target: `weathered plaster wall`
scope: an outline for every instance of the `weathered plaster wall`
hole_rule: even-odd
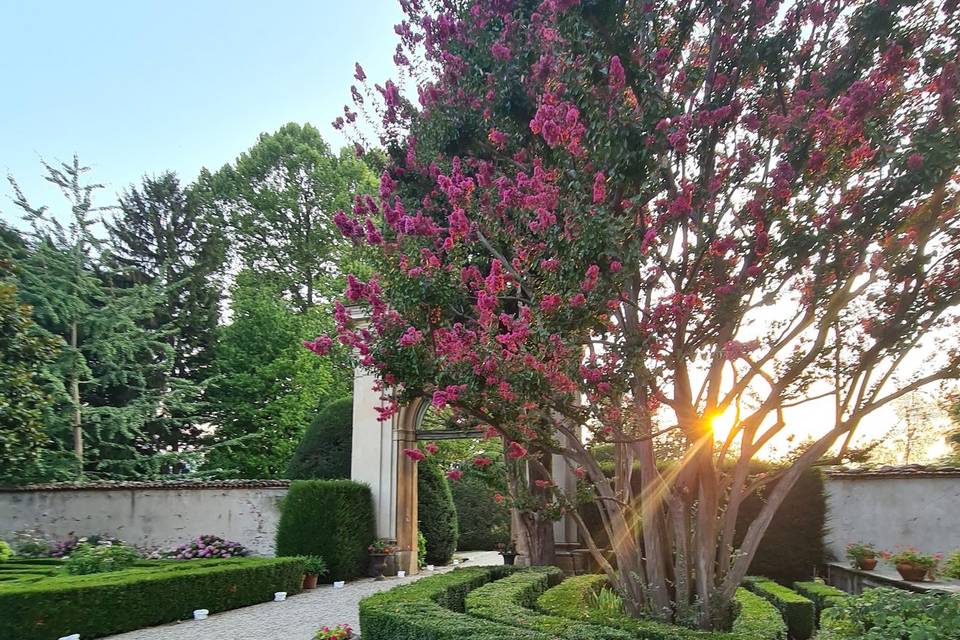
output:
[[[65,539],[73,531],[76,535],[109,534],[135,545],[169,549],[201,534],[214,534],[240,543],[260,555],[273,555],[275,529],[279,518],[279,502],[287,490],[282,485],[273,487],[105,488],[85,490],[56,490],[0,491],[0,539],[10,539],[15,531],[32,530],[52,539]]]
[[[844,560],[846,544],[857,541],[871,542],[881,549],[893,549],[899,546],[912,546],[929,553],[948,553],[960,548],[960,473],[935,475],[907,474],[829,476],[826,484],[828,513],[827,548],[840,560]]]

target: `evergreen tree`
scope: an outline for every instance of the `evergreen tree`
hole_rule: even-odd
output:
[[[335,156],[314,126],[289,123],[273,134],[262,134],[256,145],[218,173],[215,181],[219,204],[228,214],[238,252],[244,266],[262,273],[269,273],[300,312],[332,296],[330,277],[336,277],[347,252],[353,251],[334,225],[333,218],[338,209],[349,208],[353,195],[375,192],[378,181],[369,166],[346,149]]]
[[[144,432],[144,425],[159,413],[164,395],[149,383],[167,368],[172,352],[162,333],[148,328],[150,317],[160,299],[158,289],[150,285],[121,286],[99,263],[101,241],[91,232],[104,208],[93,206],[93,195],[102,185],[85,183],[83,174],[88,171],[75,156],[72,163],[54,167],[45,163],[46,179],[62,191],[70,208],[64,225],[44,207],[32,207],[14,180],[15,205],[23,211],[32,228],[32,237],[16,278],[21,300],[33,307],[35,320],[46,336],[61,343],[60,356],[50,369],[51,393],[56,410],[51,413],[47,426],[54,451],[72,450],[77,475],[131,476],[151,470],[150,459],[144,456],[155,452]]]
[[[221,277],[225,259],[225,242],[222,219],[210,204],[206,187],[209,174],[204,173],[196,185],[183,190],[175,174],[166,173],[156,178],[145,177],[140,188],[131,187],[120,198],[118,213],[108,225],[110,240],[110,257],[122,278],[133,284],[149,283],[162,289],[164,295],[148,319],[149,328],[163,331],[173,354],[169,368],[150,381],[151,386],[164,394],[163,411],[145,426],[157,449],[179,450],[196,442],[203,413],[202,400],[204,385],[210,374],[220,309]]]
[[[243,270],[237,277],[231,292],[231,323],[222,329],[216,353],[217,374],[211,381],[209,392],[216,431],[209,439],[208,469],[229,477],[264,478],[284,477],[292,455],[318,407],[349,392],[352,375],[333,360],[316,358],[301,345],[304,340],[312,339],[330,325],[329,314],[318,307],[306,313],[297,313],[290,302],[280,296],[281,286],[267,276]]]

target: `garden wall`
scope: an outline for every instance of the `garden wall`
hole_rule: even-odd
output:
[[[828,472],[826,485],[828,516],[827,548],[837,559],[844,561],[846,544],[856,541],[871,542],[881,549],[893,549],[898,546],[913,546],[923,551],[948,553],[960,547],[960,468],[927,468],[919,466],[887,467],[869,471],[836,470]]]
[[[72,531],[77,535],[107,534],[115,536],[135,545],[164,548],[173,547],[201,534],[214,534],[240,543],[260,555],[273,555],[274,537],[279,516],[279,501],[287,493],[288,481],[244,481],[204,482],[142,482],[89,484],[81,487],[70,485],[50,485],[12,489],[0,489],[0,539],[11,539],[15,531],[34,530],[48,538],[65,539]]]

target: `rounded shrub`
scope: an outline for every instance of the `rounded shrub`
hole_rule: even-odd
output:
[[[13,553],[12,549],[8,543],[0,539],[0,562],[4,562],[8,560],[12,557]]]
[[[122,544],[105,543],[96,545],[88,544],[81,544],[75,548],[65,562],[64,568],[67,573],[73,575],[85,575],[118,571],[131,567],[141,557],[135,550]]]
[[[219,536],[206,534],[199,536],[191,541],[180,546],[168,554],[171,558],[179,560],[186,560],[220,558],[242,557],[251,553],[239,543],[225,540]]]
[[[281,508],[281,515],[276,534],[276,552],[278,556],[321,556],[328,566],[327,580],[346,580],[365,575],[368,563],[368,548],[375,536],[375,523],[372,496],[368,486],[348,480],[300,480],[292,482]]]
[[[348,396],[333,401],[324,406],[307,429],[288,466],[287,477],[291,479],[349,479],[351,472],[352,423],[353,404],[352,397]]]
[[[418,506],[419,526],[426,540],[426,563],[437,565],[446,565],[451,561],[457,548],[459,529],[456,511],[449,483],[442,468],[438,465],[427,460],[418,464]]]

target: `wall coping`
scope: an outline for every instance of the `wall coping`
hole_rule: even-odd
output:
[[[849,479],[908,478],[953,477],[960,477],[960,467],[942,466],[908,465],[904,466],[885,466],[874,468],[857,468],[837,467],[824,471],[828,478]]]
[[[284,480],[233,479],[235,480],[176,480],[154,481],[103,481],[84,483],[55,483],[18,486],[0,487],[0,493],[50,492],[100,490],[126,491],[133,490],[201,490],[206,489],[221,490],[244,489],[284,489],[289,487],[290,481]]]

